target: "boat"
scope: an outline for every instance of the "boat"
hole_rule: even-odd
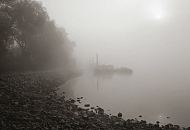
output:
[[[94,67],[94,73],[97,74],[110,74],[108,75],[113,74],[131,74],[133,72],[132,69],[126,67],[114,68],[114,66],[113,65],[99,64],[98,54],[97,56],[96,54],[96,65]]]

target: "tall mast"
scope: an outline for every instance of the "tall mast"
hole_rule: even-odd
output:
[[[99,60],[98,58],[98,54],[96,54],[96,65],[100,64],[99,63],[98,59]]]

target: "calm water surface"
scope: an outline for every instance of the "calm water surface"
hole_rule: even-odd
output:
[[[166,73],[158,71],[150,72],[143,71],[136,69],[138,70],[134,70],[133,74],[125,75],[116,75],[118,74],[103,76],[96,76],[91,72],[85,72],[79,77],[75,79],[69,81],[61,87],[66,93],[68,97],[76,98],[81,96],[84,97],[82,104],[89,103],[93,106],[99,106],[105,109],[107,113],[115,115],[119,112],[123,112],[124,118],[136,118],[140,120],[144,119],[154,123],[159,120],[162,123],[171,123],[178,124],[184,126],[190,126],[190,103],[189,101],[190,97],[190,93],[189,82],[187,76],[183,76],[178,74],[170,73]],[[142,114],[142,118],[137,117]]]

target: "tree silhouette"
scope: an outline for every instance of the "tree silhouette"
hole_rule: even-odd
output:
[[[16,70],[23,69],[34,69],[51,68],[57,66],[65,65],[69,63],[71,52],[74,44],[67,37],[67,35],[64,30],[56,27],[54,22],[50,20],[45,8],[39,2],[31,0],[1,0],[0,3],[0,64],[1,70],[7,69],[8,70],[12,68]]]

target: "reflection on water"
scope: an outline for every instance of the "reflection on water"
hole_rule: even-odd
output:
[[[175,86],[179,86],[179,81],[171,80],[174,82],[165,82],[166,75],[161,75],[155,79],[155,76],[148,73],[143,73],[139,71],[135,71],[132,75],[116,75],[118,74],[110,75],[93,75],[92,73],[88,72],[75,79],[71,80],[62,86],[61,89],[66,92],[66,96],[74,98],[80,97],[84,97],[83,103],[81,106],[85,104],[85,103],[89,103],[93,106],[99,106],[103,108],[109,113],[116,115],[118,112],[122,112],[125,118],[136,118],[140,120],[143,119],[147,120],[150,122],[155,123],[157,120],[164,124],[167,123],[171,123],[178,124],[184,126],[189,126],[190,116],[189,114],[190,104],[188,100],[190,96],[189,93],[189,87],[181,84],[180,88]]]

